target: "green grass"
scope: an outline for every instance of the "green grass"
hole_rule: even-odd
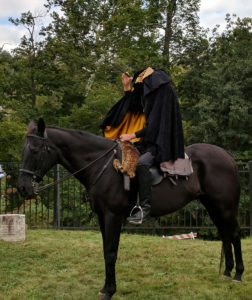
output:
[[[221,243],[201,240],[169,240],[158,237],[122,233],[117,264],[117,292],[112,300],[128,300],[203,299],[247,300],[252,298],[252,238],[244,239],[242,242],[245,270],[242,284],[233,283],[230,279],[222,279],[218,274],[219,261],[220,257]],[[26,241],[15,243],[0,241],[0,299],[22,300],[41,299],[66,300],[70,299],[79,300],[99,300],[98,293],[104,282],[104,267],[101,234],[97,232],[40,230],[28,230]]]

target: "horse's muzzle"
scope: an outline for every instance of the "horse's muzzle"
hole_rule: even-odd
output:
[[[18,181],[18,190],[21,196],[26,197],[31,197],[35,195],[34,188],[31,178],[24,176],[19,176]]]

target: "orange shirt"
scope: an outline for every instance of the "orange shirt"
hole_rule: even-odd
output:
[[[141,112],[137,113],[133,113],[129,111],[128,111],[125,116],[123,120],[117,127],[107,126],[106,127],[104,131],[105,138],[114,139],[118,138],[121,134],[127,134],[134,133],[142,129],[145,125],[146,120],[145,117],[144,113]],[[132,140],[134,142],[138,141],[142,138],[136,138]]]

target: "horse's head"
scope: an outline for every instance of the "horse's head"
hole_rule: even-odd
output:
[[[18,186],[19,192],[24,196],[32,196],[35,192],[34,187],[41,181],[43,177],[46,173],[53,165],[57,163],[57,153],[50,144],[48,139],[44,121],[43,119],[39,119],[37,127],[33,121],[31,121],[28,126],[28,131],[23,149],[22,156],[22,167],[19,171]]]

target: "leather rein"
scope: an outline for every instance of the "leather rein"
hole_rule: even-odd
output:
[[[60,183],[66,180],[67,180],[78,173],[85,170],[91,166],[99,160],[104,157],[118,146],[118,143],[115,139],[115,144],[107,150],[102,153],[99,157],[92,161],[88,164],[80,169],[61,178],[53,182],[40,187],[39,186],[38,182],[36,180],[38,177],[42,179],[42,177],[38,172],[25,169],[22,168],[18,171],[32,175],[32,185],[34,190],[34,194],[37,194],[49,188],[50,187]],[[42,155],[45,150],[49,151],[48,141],[47,136],[46,134],[46,137],[40,137],[36,135],[32,134],[28,134],[27,137],[34,137],[42,140],[45,142],[44,149],[46,149],[41,152],[41,158],[39,159],[43,160]],[[95,184],[102,175],[113,158],[114,156],[114,151],[113,154],[109,159],[102,169],[98,174],[92,184],[92,186]]]

